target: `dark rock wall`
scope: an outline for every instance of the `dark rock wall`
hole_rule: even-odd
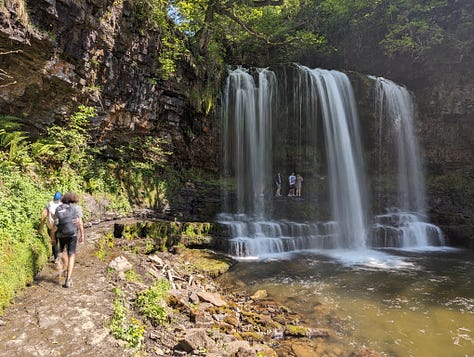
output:
[[[17,21],[16,14],[11,8],[0,19],[0,47],[18,52],[0,57],[0,65],[16,82],[0,89],[0,111],[4,114],[13,115],[24,119],[32,132],[41,135],[47,126],[58,122],[75,111],[78,103],[96,107],[98,114],[94,124],[93,135],[99,145],[117,145],[128,141],[136,135],[153,135],[165,138],[176,162],[183,160],[213,171],[218,167],[217,144],[213,138],[214,126],[210,119],[193,111],[186,103],[186,91],[192,84],[193,79],[182,75],[183,67],[172,80],[164,81],[158,73],[158,57],[162,46],[159,30],[148,31],[131,10],[126,1],[64,0],[27,0],[31,25],[27,27]]]

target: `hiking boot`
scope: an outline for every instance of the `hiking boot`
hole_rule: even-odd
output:
[[[63,287],[68,288],[70,288],[72,285],[73,284],[72,279],[67,279],[64,285],[63,286]]]

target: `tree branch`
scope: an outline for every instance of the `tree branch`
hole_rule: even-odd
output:
[[[221,13],[222,13],[234,21],[242,27],[243,29],[256,38],[260,39],[268,45],[275,46],[279,46],[288,44],[296,41],[299,39],[295,38],[280,42],[273,42],[271,41],[267,38],[260,34],[256,32],[247,24],[238,17],[235,13],[233,9],[232,8],[232,12],[229,12],[229,11],[225,9],[221,9]]]
[[[253,0],[251,5],[250,6],[254,7],[273,6],[280,6],[284,4],[284,0]]]

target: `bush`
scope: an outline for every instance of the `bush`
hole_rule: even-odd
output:
[[[143,315],[150,319],[154,324],[161,325],[167,322],[167,317],[165,297],[167,296],[168,292],[171,288],[171,285],[169,281],[165,279],[158,279],[152,287],[143,291],[137,292],[137,297],[135,304]]]

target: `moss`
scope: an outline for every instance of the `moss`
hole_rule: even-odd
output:
[[[2,253],[0,256],[0,315],[2,315],[4,308],[8,305],[15,295],[15,293],[33,281],[35,275],[46,265],[48,259],[49,245],[43,238],[32,237],[28,242],[23,242],[5,241],[0,238],[0,250]]]
[[[189,262],[192,269],[206,274],[212,277],[216,277],[222,274],[228,270],[233,263],[229,258],[222,256],[210,251],[197,249],[186,249],[182,251],[183,260],[184,259]]]
[[[299,337],[306,337],[310,335],[310,329],[306,327],[297,325],[287,325],[285,328],[284,334],[288,336]]]
[[[240,337],[245,340],[248,341],[255,341],[259,342],[263,340],[263,337],[256,332],[250,331],[248,332],[240,332]]]

